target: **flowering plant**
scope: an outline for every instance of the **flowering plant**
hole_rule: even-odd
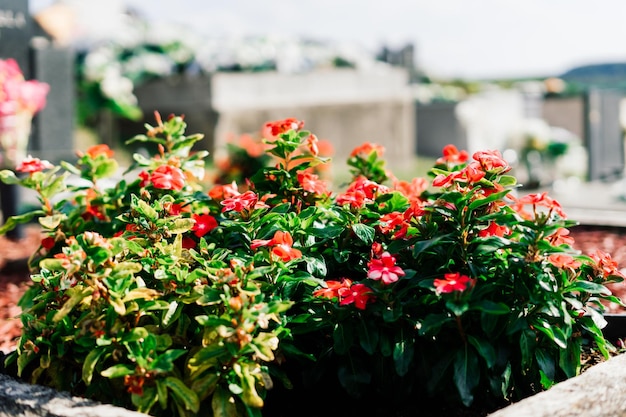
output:
[[[28,141],[30,135],[33,116],[46,105],[46,96],[50,88],[48,84],[34,80],[25,80],[24,76],[17,63],[14,59],[10,58],[5,60],[0,60],[0,165],[7,168],[15,168],[20,161],[26,156]]]
[[[368,143],[354,150],[348,161],[353,178],[344,191],[333,191],[312,169],[328,161],[318,155],[317,138],[296,118],[266,123],[263,130],[268,152],[276,162],[255,172],[241,190],[236,183],[205,185],[204,152],[191,153],[191,147],[202,135],[184,136],[185,120],[174,116],[163,122],[157,114],[157,124],[132,140],[157,143],[159,151],[152,159],[136,155],[134,165],[110,187],[103,180],[119,170],[110,150],[102,144],[79,154],[77,163],[57,166],[29,157],[16,169],[29,175],[20,179],[9,170],[0,172],[1,181],[21,184],[37,192],[43,208],[9,219],[0,232],[38,217],[45,237],[30,262],[34,284],[21,300],[23,331],[18,347],[7,360],[32,381],[155,415],[259,416],[277,406],[286,411],[292,403],[300,413],[315,412],[317,398],[325,411],[329,400],[340,413],[384,405],[386,410],[427,401],[498,405],[524,397],[580,372],[583,341],[591,340],[606,357],[614,347],[602,335],[604,301],[621,303],[604,285],[623,278],[608,253],[586,254],[574,251],[567,229],[576,223],[568,219],[559,204],[544,193],[515,197],[516,178],[506,175],[510,168],[496,150],[468,154],[448,145],[431,171],[432,179],[398,180],[385,167],[382,147]],[[73,175],[83,181],[67,181]]]

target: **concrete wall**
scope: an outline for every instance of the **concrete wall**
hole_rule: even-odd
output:
[[[560,127],[568,130],[580,138],[585,138],[584,105],[585,107],[583,95],[579,96],[559,98],[560,97],[548,97],[544,99],[542,107],[542,118],[551,126]]]
[[[415,154],[415,127],[414,104],[408,82],[408,74],[405,69],[385,68],[366,71],[342,69],[299,74],[259,73],[225,73],[215,74],[212,78],[213,107],[219,116],[215,130],[216,146],[222,146],[229,134],[256,133],[266,121],[294,117],[305,122],[305,129],[312,131],[321,139],[329,140],[334,147],[333,166],[340,167],[354,148],[365,142],[378,143],[386,148],[385,157],[391,170],[403,170],[409,168]]]
[[[246,133],[257,134],[265,122],[293,117],[304,121],[306,129],[331,142],[335,150],[333,165],[337,168],[343,163],[353,148],[367,141],[380,144],[386,148],[385,156],[391,169],[408,169],[415,154],[415,123],[414,106],[407,70],[385,66],[368,70],[338,69],[298,74],[286,74],[274,72],[246,73],[219,73],[208,76],[182,77],[154,81],[141,86],[135,92],[146,117],[140,122],[119,121],[109,135],[124,140],[144,131],[143,123],[154,124],[154,111],[158,110],[164,118],[170,113],[183,114],[188,125],[187,133],[205,133],[205,140],[199,145],[211,152],[225,144],[229,136]]]
[[[443,147],[447,144],[453,144],[459,149],[467,149],[468,145],[466,132],[459,122],[456,112],[457,102],[446,102],[444,103],[433,103],[420,105],[416,106],[417,136],[416,141],[416,150],[418,155],[427,157],[436,158],[441,157]]]

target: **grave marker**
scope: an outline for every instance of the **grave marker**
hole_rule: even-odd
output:
[[[29,13],[28,4],[28,0],[0,0],[0,58],[15,58],[26,78],[30,77],[29,64],[29,44],[32,34],[33,23]]]

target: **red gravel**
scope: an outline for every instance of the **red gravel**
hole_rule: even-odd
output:
[[[15,317],[20,313],[20,309],[17,305],[18,301],[29,284],[29,280],[25,260],[38,248],[41,236],[37,226],[29,226],[24,229],[24,237],[18,241],[12,241],[4,236],[0,236],[0,352],[9,352],[15,348],[16,339],[21,331],[21,322]],[[585,254],[592,254],[596,249],[600,249],[610,254],[620,268],[626,271],[626,229],[614,227],[578,226],[570,229],[570,234],[575,240],[574,247]],[[611,285],[613,293],[626,301],[626,284],[621,283]],[[617,305],[610,305],[607,310],[612,313],[622,313],[626,310]]]

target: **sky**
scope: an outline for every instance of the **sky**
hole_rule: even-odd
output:
[[[153,22],[184,24],[200,34],[211,36],[273,35],[307,37],[332,42],[349,42],[377,52],[383,44],[397,48],[412,42],[416,49],[416,65],[427,74],[437,78],[459,78],[474,79],[549,76],[558,75],[576,66],[600,63],[626,61],[626,0],[319,0],[105,0],[29,0],[31,13],[43,9],[56,1],[107,4],[120,2],[133,7]]]

